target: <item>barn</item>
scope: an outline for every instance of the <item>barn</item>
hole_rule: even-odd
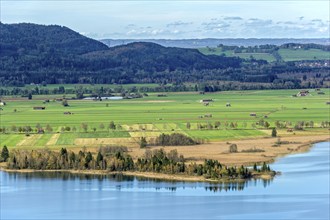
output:
[[[45,110],[46,107],[39,106],[35,106],[34,108],[33,106],[33,110]]]

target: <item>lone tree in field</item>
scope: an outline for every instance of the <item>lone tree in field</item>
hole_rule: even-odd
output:
[[[186,127],[188,130],[189,128],[190,130],[191,126],[190,122],[187,122]]]
[[[269,122],[265,121],[267,122],[264,122],[264,127],[268,129],[270,125]]]
[[[114,130],[116,129],[116,126],[112,120],[109,125],[109,129]]]
[[[0,162],[6,162],[9,157],[9,153],[8,149],[6,145],[4,145],[2,151],[1,150],[1,155]]]
[[[68,107],[69,105],[67,100],[65,99],[63,99],[62,104],[64,107]]]
[[[82,129],[86,132],[87,132],[88,126],[86,123],[82,123],[81,126]]]
[[[141,137],[140,142],[140,148],[145,148],[147,146],[147,142],[145,137]]]
[[[238,152],[237,147],[237,145],[235,144],[231,144],[229,148],[229,152],[232,153],[237,153]]]
[[[17,129],[16,125],[12,125],[11,127],[11,131],[14,132],[18,131],[17,130]]]
[[[46,129],[47,132],[52,132],[53,131],[52,127],[48,124],[47,124],[45,129]]]
[[[276,128],[273,128],[272,131],[272,135],[271,133],[272,137],[277,137],[277,132]]]

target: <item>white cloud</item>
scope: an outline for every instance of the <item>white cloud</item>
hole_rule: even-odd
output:
[[[180,26],[184,26],[191,25],[194,23],[192,22],[188,22],[177,21],[167,24],[167,27],[175,26],[173,27]]]
[[[146,1],[139,0],[129,1],[37,1],[0,1],[1,5],[1,22],[8,23],[29,22],[43,24],[54,24],[63,25],[93,38],[123,38],[127,37],[134,38],[140,37],[145,38],[191,38],[216,37],[329,37],[329,1],[306,0],[302,1],[278,1],[274,0],[260,1],[249,0],[237,1],[224,0],[218,1]]]

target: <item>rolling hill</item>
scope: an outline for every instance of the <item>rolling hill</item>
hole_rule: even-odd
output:
[[[0,78],[1,84],[25,84],[33,82],[38,83],[45,81],[49,83],[108,83],[112,82],[121,83],[129,83],[143,81],[152,82],[159,78],[159,73],[166,72],[174,72],[178,71],[186,73],[193,70],[208,70],[240,67],[241,59],[237,58],[228,58],[211,55],[204,55],[195,49],[169,48],[152,43],[139,42],[113,48],[109,48],[101,42],[88,38],[66,27],[55,25],[46,26],[26,23],[18,24],[4,24],[0,23],[0,47],[1,51],[0,62]]]
[[[274,83],[269,88],[295,88],[312,82],[315,86],[329,80],[327,60],[317,60],[318,55],[313,55],[313,61],[296,62],[295,54],[282,54],[276,45],[266,45],[243,48],[222,45],[222,49],[232,50],[237,54],[245,54],[245,57],[239,57],[216,54],[221,51],[210,48],[204,51],[193,49],[173,47],[166,47],[150,42],[135,42],[110,48],[104,44],[96,40],[88,38],[66,27],[55,25],[40,25],[28,23],[14,24],[0,24],[0,86],[20,86],[31,83],[62,84],[75,84],[79,83],[102,84],[115,83],[119,84],[140,83],[156,83],[160,84],[169,83],[179,85],[185,83],[213,83],[215,87],[221,81],[249,83]],[[288,44],[284,49],[290,50],[298,46],[307,47],[302,49],[318,47],[322,48],[326,46],[308,44],[304,45]],[[286,62],[280,56],[291,56],[292,62]],[[264,56],[271,53],[274,59],[270,60],[271,56]],[[265,59],[273,62],[276,57],[276,62],[268,63]],[[253,55],[257,53],[259,57]]]

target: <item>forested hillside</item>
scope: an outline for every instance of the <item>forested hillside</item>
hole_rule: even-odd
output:
[[[65,27],[54,25],[49,26],[30,24],[0,24],[1,29],[0,36],[0,46],[1,50],[0,63],[0,83],[4,85],[17,85],[31,83],[39,83],[43,82],[50,83],[119,83],[148,82],[155,82],[161,80],[165,80],[172,81],[167,76],[163,74],[176,72],[175,75],[169,74],[167,75],[177,77],[180,81],[180,73],[187,73],[194,70],[209,70],[240,67],[241,59],[237,58],[226,58],[218,56],[207,56],[194,49],[170,48],[166,48],[156,44],[150,43],[134,43],[109,49],[107,46],[98,41],[87,38]],[[187,77],[181,81],[187,81],[189,77]]]
[[[98,41],[86,37],[66,27],[55,25],[48,26],[24,23],[20,24],[6,24],[0,23],[0,86],[20,86],[31,83],[40,84],[64,84],[87,83],[96,84],[115,83],[119,84],[138,83],[180,84],[185,83],[208,83],[219,86],[218,81],[223,81],[247,83],[271,83],[273,88],[295,88],[313,86],[323,86],[324,82],[329,81],[329,64],[326,60],[300,61],[285,62],[278,58],[278,62],[268,63],[263,57],[256,59],[252,56],[244,59],[237,57],[230,57],[223,55],[206,55],[195,49],[189,49],[161,46],[155,43],[137,42],[110,48]]]

